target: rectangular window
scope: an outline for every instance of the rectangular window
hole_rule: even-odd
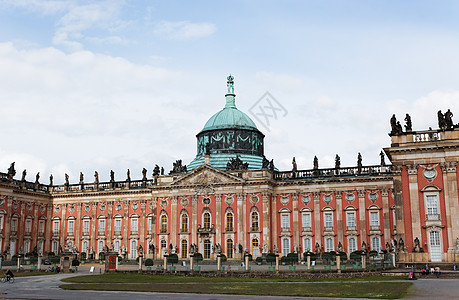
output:
[[[89,234],[89,229],[90,221],[88,220],[84,220],[83,223],[83,234]]]
[[[105,233],[105,219],[99,219],[99,235],[104,235]]]
[[[282,242],[282,252],[283,256],[287,256],[290,252],[290,243],[289,239],[283,239]]]
[[[354,227],[356,226],[355,219],[355,212],[347,212],[346,216],[347,226],[350,227]]]
[[[150,234],[152,231],[152,217],[149,217],[148,220],[148,233]]]
[[[120,250],[120,241],[116,240],[114,244],[114,248],[115,252],[119,252]]]
[[[73,234],[74,232],[74,220],[69,220],[68,223],[68,234]]]
[[[311,225],[311,214],[309,213],[304,213],[302,216],[303,220],[302,218],[303,224],[303,230],[306,231],[310,231]]]
[[[54,221],[53,224],[53,234],[57,235],[58,233],[59,235],[59,221]]]
[[[426,195],[427,216],[426,220],[439,220],[438,200],[438,199],[437,195]]]
[[[53,241],[52,246],[52,252],[54,252],[57,256],[58,254],[58,243],[57,241]]]
[[[25,232],[26,234],[30,234],[31,232],[32,220],[28,219],[27,218],[25,225]]]
[[[11,224],[11,231],[16,232],[17,230],[17,219],[12,219]]]
[[[115,219],[115,232],[120,233],[121,231],[121,219]]]
[[[289,216],[290,215],[284,214],[282,215],[281,216],[281,227],[283,231],[288,231],[290,229]]]
[[[44,227],[45,223],[44,220],[40,220],[39,223],[39,234],[42,235],[44,234],[44,229],[45,225]]]
[[[325,228],[329,230],[333,230],[333,214],[331,213],[325,213]]]
[[[379,213],[377,212],[370,212],[370,225],[372,226],[379,227]]]
[[[3,231],[3,226],[4,216],[2,215],[0,215],[0,230]]]
[[[373,237],[372,240],[372,250],[373,250],[379,253],[381,249],[380,240],[381,239],[377,237]]]
[[[138,229],[138,220],[137,218],[133,218],[132,220],[131,218],[131,232],[133,233],[137,233]]]

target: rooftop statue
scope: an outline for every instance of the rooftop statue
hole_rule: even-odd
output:
[[[80,174],[80,179],[79,183],[82,184],[84,183],[84,175],[81,171]]]
[[[173,169],[169,172],[170,176],[171,174],[186,173],[187,171],[187,167],[186,165],[182,165],[182,160],[175,160],[177,161],[173,163]]]
[[[48,185],[53,186],[53,176],[54,175],[50,174],[50,179],[49,177],[50,183],[50,184]]]
[[[142,180],[145,181],[147,180],[147,170],[148,169],[144,168],[142,170]]]
[[[313,167],[316,171],[319,167],[319,164],[317,156],[314,156],[313,163]]]
[[[21,181],[25,181],[26,179],[26,175],[27,173],[25,168],[22,173],[22,177]]]
[[[237,154],[236,158],[232,158],[227,164],[227,171],[234,170],[247,170],[249,164],[247,163],[243,163]]]
[[[66,172],[64,176],[65,178],[65,185],[68,186],[69,186],[69,176]]]
[[[95,171],[94,176],[94,182],[95,184],[99,184],[99,176],[97,171]]]
[[[227,78],[227,82],[228,94],[234,94],[234,77],[231,75],[230,74]]]
[[[161,167],[161,175],[164,175],[164,167]]]
[[[341,165],[340,160],[340,156],[337,154],[336,153],[335,160],[335,169],[339,169],[340,167],[340,163]]]
[[[116,180],[114,178],[115,174],[113,170],[111,170],[110,173],[110,182],[114,182]]]
[[[38,184],[39,183],[40,173],[39,171],[36,175],[36,178],[35,183]]]
[[[11,178],[15,176],[16,174],[15,166],[15,162],[13,162],[8,169],[8,173],[7,173],[10,178],[11,176]]]
[[[411,132],[412,130],[412,124],[410,115],[407,112],[405,119],[404,119],[406,123],[405,127],[405,131],[407,132]]]
[[[274,171],[274,167],[275,169],[274,164],[273,158],[269,163],[269,170]]]
[[[398,122],[394,113],[390,120],[391,127],[391,131],[390,135],[397,135],[403,133],[403,130],[401,125],[399,121]]]
[[[269,167],[269,161],[270,160],[266,159],[266,157],[263,157],[262,165],[262,169],[268,169]]]
[[[296,157],[293,157],[292,166],[292,172],[297,172],[297,164],[295,158]]]
[[[130,169],[127,169],[127,181],[131,181],[130,173]]]
[[[358,172],[360,175],[362,168],[362,157],[360,152],[359,151],[357,158],[357,164]]]
[[[446,113],[444,115],[445,124],[447,129],[451,129],[455,126],[454,125],[452,120],[453,114],[450,110],[449,108]]]
[[[385,162],[385,155],[383,151],[381,149],[380,156],[380,164],[381,166],[385,166],[386,165]]]
[[[445,117],[441,111],[440,109],[437,113],[438,123],[439,128],[443,130],[445,130],[447,127]]]
[[[159,176],[160,174],[160,167],[156,164],[153,171],[153,176]]]

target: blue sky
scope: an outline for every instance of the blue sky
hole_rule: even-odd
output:
[[[111,168],[122,177],[129,167],[135,179],[143,167],[151,170],[156,163],[170,169],[174,159],[193,160],[196,149],[195,136],[211,115],[223,107],[227,74],[234,74],[236,83],[237,106],[246,113],[267,90],[289,111],[287,116],[271,121],[269,128],[256,124],[266,134],[265,149],[267,158],[273,158],[280,169],[290,169],[292,156],[296,156],[299,169],[311,168],[314,155],[318,155],[321,167],[331,166],[336,153],[340,154],[343,167],[355,165],[357,152],[362,152],[364,164],[377,164],[381,148],[389,146],[389,117],[395,112],[400,120],[406,112],[412,115],[414,129],[436,128],[436,111],[450,108],[459,114],[459,35],[458,4],[454,1],[118,1],[50,1],[0,0],[0,101],[3,119],[10,125],[0,133],[0,167],[6,170],[12,160],[21,169],[27,168],[31,180],[39,170],[44,178],[52,172],[58,183],[66,172],[75,182],[81,170],[89,179],[96,169],[105,180]]]

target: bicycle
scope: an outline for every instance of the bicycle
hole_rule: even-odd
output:
[[[8,282],[12,284],[13,283],[14,283],[15,278],[10,276],[5,276],[0,279],[2,283]]]

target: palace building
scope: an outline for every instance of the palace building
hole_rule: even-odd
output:
[[[145,169],[141,180],[114,181],[113,173],[109,182],[99,182],[97,175],[94,182],[84,182],[82,175],[79,183],[72,184],[67,181],[62,185],[45,184],[17,179],[13,163],[6,173],[0,173],[0,251],[7,256],[29,252],[56,253],[69,250],[95,258],[108,247],[129,259],[137,259],[140,245],[146,256],[159,258],[168,251],[174,251],[182,258],[189,258],[191,248],[203,254],[204,259],[214,259],[214,250],[219,249],[230,259],[240,259],[239,253],[246,250],[256,257],[267,251],[278,251],[282,256],[294,252],[335,251],[339,248],[348,253],[358,250],[396,251],[398,261],[451,262],[459,260],[458,238],[459,234],[459,197],[458,192],[459,128],[449,122],[441,123],[440,129],[423,131],[402,131],[399,123],[392,128],[390,145],[383,150],[391,162],[386,165],[383,152],[380,165],[363,166],[360,161],[354,167],[340,167],[338,156],[335,168],[298,170],[295,163],[290,171],[279,171],[264,155],[264,135],[250,118],[236,107],[233,78],[229,76],[225,107],[211,117],[197,136],[197,156],[187,167],[177,160],[172,171],[166,176],[155,167],[153,178],[147,178]]]

